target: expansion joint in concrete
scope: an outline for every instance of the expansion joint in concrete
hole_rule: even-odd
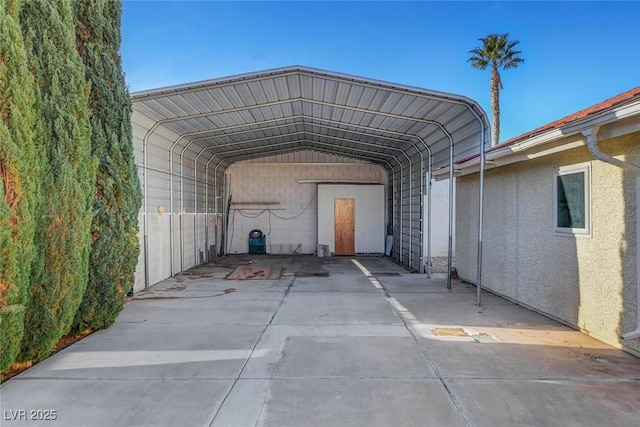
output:
[[[384,294],[392,309],[395,314],[400,320],[414,341],[417,347],[423,356],[428,365],[436,375],[438,380],[446,391],[450,399],[467,426],[471,427],[472,423],[465,414],[460,403],[459,403],[440,372],[437,367],[428,354],[420,344],[417,336],[407,322],[401,310],[397,307],[397,303],[388,290],[379,280],[360,263],[355,260],[352,260],[354,264],[358,267],[380,293]]]
[[[286,298],[293,287],[295,280],[295,276],[290,278],[290,281],[279,302],[273,312],[271,317],[262,330],[259,337],[255,342],[248,357],[246,359],[236,378],[218,407],[210,421],[209,426],[213,426],[214,422],[220,411],[236,386],[238,381],[244,372],[248,363],[251,359],[258,345],[262,339],[266,331],[272,323],[278,314]],[[256,422],[261,418],[258,415]],[[264,401],[262,406],[264,408]]]

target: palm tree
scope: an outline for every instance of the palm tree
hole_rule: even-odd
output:
[[[521,52],[514,50],[514,47],[519,44],[519,40],[508,40],[509,33],[504,34],[490,34],[483,38],[478,39],[482,42],[482,46],[469,51],[473,55],[468,60],[473,68],[484,70],[491,65],[491,79],[490,83],[491,93],[491,103],[494,129],[492,141],[492,145],[499,144],[500,126],[499,90],[503,88],[501,81],[499,70],[500,68],[504,70],[511,68],[516,68],[525,61],[518,56]]]

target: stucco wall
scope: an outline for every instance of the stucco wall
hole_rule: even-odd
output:
[[[485,176],[485,211],[483,265],[483,286],[574,326],[595,337],[616,346],[623,344],[640,351],[640,340],[622,343],[618,335],[636,328],[636,260],[635,177],[617,167],[593,159],[585,147],[488,170]],[[554,207],[554,173],[559,167],[591,161],[592,197],[592,237],[565,236],[554,233],[553,211]],[[475,282],[476,272],[478,174],[457,178],[456,266],[461,277]],[[635,164],[640,164],[640,132],[600,143],[603,151]]]

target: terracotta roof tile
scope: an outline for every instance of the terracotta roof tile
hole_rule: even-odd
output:
[[[604,112],[609,109],[619,106],[636,99],[640,99],[640,86],[634,88],[594,105],[530,131],[510,139],[504,142],[490,148],[487,152],[489,152],[513,145],[519,142],[525,141],[544,132],[564,126],[571,123],[576,122],[589,116]],[[454,162],[457,164],[461,164],[478,157],[481,154],[477,153]]]
[[[625,103],[635,98],[640,98],[640,86],[639,86],[594,105],[564,117],[560,119],[530,131],[510,139],[491,148],[489,151],[491,151],[523,141],[546,131],[558,128],[585,118],[602,112]]]

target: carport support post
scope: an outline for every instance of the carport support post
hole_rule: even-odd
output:
[[[214,209],[216,214],[214,231],[215,235],[216,255],[224,255],[223,244],[225,242],[224,225],[224,206],[221,202],[225,200],[225,188],[224,173],[222,183],[223,187],[222,194],[218,194],[218,167],[222,164],[223,160],[220,160],[216,165],[214,169]],[[222,218],[222,226],[223,228],[220,232],[220,240],[218,240],[218,236],[219,218]],[[218,155],[214,154],[207,162],[207,168],[209,167],[209,163]]]
[[[452,290],[452,281],[451,277],[452,273],[452,253],[453,219],[453,192],[454,166],[453,162],[454,156],[454,146],[452,138],[450,136],[449,163],[449,221],[448,234],[449,232],[448,241],[448,260],[447,283],[447,289]]]
[[[400,249],[399,260],[401,263],[404,262],[404,215],[403,211],[404,205],[403,201],[404,193],[404,180],[405,176],[404,171],[404,165],[400,164],[401,168],[400,179],[399,208],[400,218],[400,242],[399,240]]]
[[[170,263],[171,277],[175,276],[174,263],[174,253],[175,249],[174,236],[174,228],[175,230],[174,219],[175,214],[174,207],[174,189],[173,180],[174,176],[173,169],[173,151],[175,147],[184,137],[182,134],[177,140],[173,142],[169,150],[169,165],[170,187],[170,210],[169,208],[170,216]],[[180,218],[180,230],[182,230],[182,224],[181,226],[182,216],[179,212]],[[180,271],[183,271],[182,264],[182,257],[181,259],[181,266]]]
[[[197,197],[197,185],[198,181],[197,176],[197,158],[194,162],[194,223],[193,227],[194,233],[194,267],[199,265],[198,250],[198,246],[199,240],[198,242],[197,217],[198,212]]]
[[[413,253],[412,248],[413,226],[412,222],[413,194],[413,183],[412,166],[411,159],[408,159],[409,165],[409,237],[408,246],[409,244],[408,251],[408,264],[407,264],[410,269],[413,268],[412,263],[412,259]]]
[[[431,262],[432,264],[431,255],[431,239],[432,229],[431,231],[432,223],[432,215],[431,194],[432,186],[431,179],[431,160],[429,166],[428,179],[426,180],[427,202],[427,225],[428,229],[427,234],[427,263],[426,270],[427,278],[431,278],[432,269]]]
[[[225,172],[222,177],[222,183],[223,187],[222,192],[222,204],[221,202],[222,216],[221,247],[220,251],[221,255],[226,255],[227,235],[227,227],[226,208],[225,208],[228,195],[227,193],[226,176]]]
[[[205,248],[205,262],[208,263],[209,261],[209,229],[208,231],[209,226],[208,222],[209,210],[208,205],[209,205],[208,182],[208,168],[205,167],[204,173],[205,177],[205,244],[204,242]]]
[[[415,136],[423,145],[426,149],[428,154],[428,175],[425,177],[424,170],[424,159],[421,151],[421,196],[421,222],[424,212],[423,202],[424,196],[424,191],[428,191],[427,196],[428,196],[427,205],[427,225],[428,229],[427,234],[427,269],[426,267],[427,278],[431,278],[431,187],[432,165],[432,151],[428,144],[427,145],[421,137]],[[424,230],[424,222],[421,225],[421,263],[422,265],[424,253],[423,242],[424,238],[423,234]],[[448,136],[448,134],[445,129],[441,127],[442,131]]]
[[[479,194],[478,233],[477,264],[476,296],[476,305],[481,306],[482,275],[482,260],[483,238],[483,216],[484,194],[484,180],[485,158],[485,127],[482,126],[481,138],[479,174]]]
[[[420,181],[420,187],[419,194],[420,202],[420,229],[419,238],[420,256],[419,261],[419,273],[425,273],[424,260],[424,233],[423,235],[425,218],[424,217],[424,202],[425,180],[424,160],[422,158],[422,152],[421,154]]]
[[[214,171],[213,197],[214,219],[215,217],[214,234],[215,248],[216,252],[214,257],[217,257],[220,247],[220,243],[218,240],[218,210],[219,206],[218,199],[217,172],[217,167],[220,163],[219,162]],[[209,170],[209,165],[212,160],[216,157],[215,154],[206,162],[206,179],[208,182]],[[206,248],[209,248],[208,243]],[[207,238],[208,236],[208,230],[207,232]],[[207,225],[208,227],[208,220]]]
[[[184,177],[183,158],[186,147],[181,150],[180,157],[180,212],[181,217],[180,226],[180,254],[181,272],[184,271],[184,227],[185,229],[184,220],[185,213],[184,200]]]
[[[143,214],[144,224],[143,222],[144,243],[144,255],[145,277],[145,288],[150,287],[150,272],[148,248],[148,221],[149,223],[148,214],[148,151],[147,147],[149,136],[155,131],[157,127],[161,125],[163,121],[158,121],[149,129],[143,138],[143,201],[144,210]]]

